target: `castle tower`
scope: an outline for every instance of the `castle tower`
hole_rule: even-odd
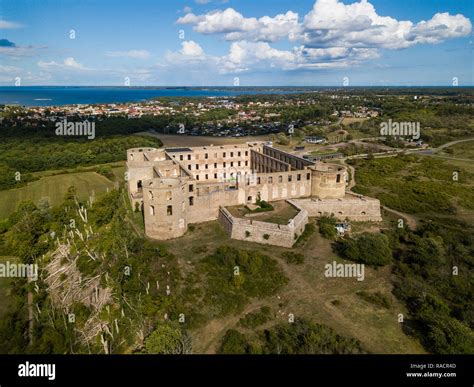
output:
[[[189,199],[187,193],[188,188],[187,179],[179,178],[157,178],[143,182],[143,206],[146,235],[152,238],[164,240],[183,236],[187,229],[186,213]]]
[[[318,163],[314,166],[310,166],[309,168],[312,172],[312,179],[311,196],[313,196],[322,199],[332,199],[343,198],[345,195],[345,191],[347,170],[344,166],[336,164]]]

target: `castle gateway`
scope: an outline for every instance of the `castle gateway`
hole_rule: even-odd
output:
[[[313,162],[271,147],[262,142],[248,142],[244,144],[156,149],[157,148],[135,148],[127,150],[128,189],[133,208],[143,208],[146,235],[152,238],[162,240],[180,237],[186,232],[188,224],[208,221],[218,219],[221,208],[238,205],[255,204],[259,199],[269,202],[287,200],[300,209],[306,211],[308,216],[320,216],[324,214],[332,214],[340,219],[365,220],[381,221],[380,204],[378,200],[345,193],[347,171],[343,165]]]

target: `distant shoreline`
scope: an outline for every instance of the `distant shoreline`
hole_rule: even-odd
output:
[[[385,93],[399,90],[401,94],[422,94],[426,93],[443,95],[456,93],[463,90],[471,90],[474,86],[340,86],[210,86],[135,86],[131,87],[123,86],[0,86],[0,104],[17,105],[31,107],[59,106],[72,105],[140,103],[159,98],[204,98],[208,97],[223,98],[229,98],[241,96],[301,94],[313,92],[337,92],[344,91],[357,93],[365,91]]]

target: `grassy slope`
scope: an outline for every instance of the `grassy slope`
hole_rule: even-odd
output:
[[[171,252],[175,254],[183,271],[190,273],[194,270],[197,262],[220,245],[225,244],[242,249],[257,250],[277,260],[290,281],[277,296],[253,300],[240,315],[214,319],[202,327],[192,332],[195,353],[214,353],[227,329],[237,328],[239,319],[247,313],[258,309],[264,305],[270,306],[277,316],[272,323],[287,321],[288,313],[293,313],[297,317],[307,317],[316,322],[328,325],[341,335],[358,339],[368,351],[378,353],[424,353],[423,349],[417,341],[405,335],[397,321],[397,313],[405,313],[404,307],[391,296],[390,267],[377,270],[366,268],[365,281],[359,282],[354,279],[338,278],[326,278],[324,265],[333,261],[342,261],[331,252],[330,241],[322,238],[318,233],[313,234],[306,244],[291,250],[305,255],[305,263],[301,265],[289,265],[281,255],[290,249],[232,240],[228,237],[216,221],[197,225],[195,230],[187,233],[184,237],[165,242]],[[363,300],[355,294],[359,289],[371,292],[379,291],[392,299],[392,306],[388,309],[378,308]],[[337,307],[330,302],[338,299],[340,303]]]
[[[71,186],[76,186],[79,199],[87,199],[93,190],[96,196],[113,187],[113,183],[105,177],[93,172],[84,172],[80,173],[75,173],[44,177],[39,180],[29,183],[27,186],[15,189],[0,191],[0,219],[6,218],[10,213],[14,211],[18,201],[31,200],[36,203],[43,198],[49,198],[49,202],[51,206],[55,206],[61,203],[67,190]]]

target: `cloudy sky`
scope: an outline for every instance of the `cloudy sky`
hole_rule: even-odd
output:
[[[148,85],[185,85],[192,86],[223,85],[232,86],[238,79],[239,85],[329,85],[342,86],[344,81],[346,85],[452,85],[454,77],[460,85],[473,85],[473,39],[472,35],[473,1],[469,0],[284,0],[191,0],[183,1],[137,0],[103,1],[79,0],[57,1],[3,0],[0,6],[0,85],[14,85],[18,77],[23,85],[124,85],[128,81],[131,86]]]

